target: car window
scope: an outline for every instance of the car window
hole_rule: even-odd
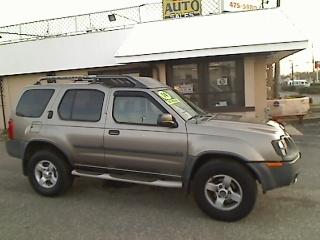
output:
[[[24,92],[19,101],[16,110],[16,115],[19,116],[24,117],[37,118],[41,116],[46,108],[51,98],[54,93],[54,89],[31,89],[33,90],[28,90]]]
[[[150,125],[157,125],[157,121],[160,115],[164,113],[161,109],[156,106],[149,98],[141,96],[116,96],[114,100],[113,115],[116,122],[121,123],[137,124]]]
[[[206,113],[197,106],[184,98],[174,91],[170,89],[163,89],[161,90],[156,91],[156,94],[169,106],[173,109],[182,117],[186,120],[187,120],[196,116],[201,115]]]
[[[59,115],[62,120],[77,121],[84,121],[95,122],[100,120],[103,105],[104,97],[104,93],[100,91],[96,90],[87,90],[82,89],[78,90],[68,90],[61,101],[58,111]]]

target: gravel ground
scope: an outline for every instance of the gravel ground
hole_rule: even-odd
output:
[[[302,172],[296,185],[268,192],[265,196],[260,191],[254,211],[246,218],[238,222],[232,223],[227,223],[211,220],[198,209],[191,196],[187,197],[179,190],[132,185],[123,185],[115,186],[106,181],[82,178],[76,179],[72,189],[65,195],[58,198],[48,198],[37,195],[31,188],[27,179],[21,173],[21,161],[10,157],[5,153],[4,142],[0,140],[0,240],[27,239],[72,239],[76,240],[85,239],[199,239],[244,239],[248,240],[267,239],[319,239],[320,231],[320,167],[319,163],[320,133],[320,123],[311,123],[297,128],[305,134],[296,138],[303,155],[303,160]]]

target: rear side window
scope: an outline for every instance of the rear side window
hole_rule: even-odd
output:
[[[58,111],[59,115],[62,120],[73,121],[79,121],[96,122],[100,120],[104,99],[104,93],[100,91],[96,90],[85,90],[82,89],[78,90],[68,90],[65,94],[59,106]]]
[[[48,104],[51,98],[54,93],[54,89],[31,89],[33,90],[28,90],[24,92],[19,101],[16,110],[16,115],[22,117],[38,118],[42,115]]]

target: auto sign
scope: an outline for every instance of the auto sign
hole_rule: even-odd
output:
[[[194,16],[201,15],[201,0],[163,0],[163,18],[165,19],[172,18],[189,17]]]

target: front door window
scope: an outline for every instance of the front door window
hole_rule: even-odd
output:
[[[157,126],[157,121],[160,115],[165,113],[160,109],[151,101],[147,97],[143,96],[116,96],[114,100],[113,114],[115,121],[119,123],[134,124],[148,125],[152,125]]]

